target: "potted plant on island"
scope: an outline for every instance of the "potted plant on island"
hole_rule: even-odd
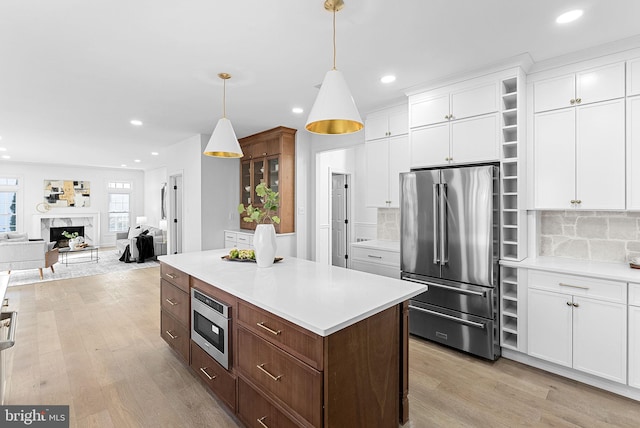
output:
[[[68,243],[70,250],[70,251],[74,251],[77,243],[78,232],[73,232],[71,233],[66,231],[66,230],[62,232],[62,236],[63,236],[68,239]]]
[[[256,186],[255,192],[262,202],[262,207],[256,207],[251,204],[247,206],[241,203],[238,207],[238,211],[240,215],[245,214],[243,221],[257,223],[253,242],[255,249],[256,262],[259,267],[269,267],[273,265],[277,246],[274,224],[280,224],[280,219],[277,215],[277,211],[279,207],[279,193],[275,192],[263,182]]]

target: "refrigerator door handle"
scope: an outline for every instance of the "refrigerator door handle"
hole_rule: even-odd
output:
[[[433,184],[433,202],[432,206],[433,214],[433,264],[439,264],[440,260],[439,255],[439,195],[439,184]]]
[[[411,309],[426,313],[432,315],[450,320],[467,326],[479,328],[484,330],[487,326],[485,324],[467,320],[449,315],[443,313],[430,310],[415,306],[411,304],[407,306]]]
[[[447,183],[441,183],[440,186],[439,214],[440,232],[439,230],[440,256],[440,264],[444,266],[448,263],[448,236],[447,213]]]

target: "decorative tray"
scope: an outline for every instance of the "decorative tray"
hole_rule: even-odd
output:
[[[630,267],[634,269],[640,269],[640,265],[638,264],[630,263]]]
[[[256,259],[248,259],[232,258],[231,259],[229,255],[226,255],[221,257],[221,259],[238,262],[251,262],[256,263]],[[283,260],[283,257],[275,257],[274,260],[274,264]]]

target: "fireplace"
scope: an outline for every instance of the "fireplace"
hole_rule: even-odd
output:
[[[50,235],[49,242],[56,242],[55,248],[61,248],[68,247],[68,239],[61,234],[65,231],[69,233],[78,233],[78,236],[84,236],[84,226],[66,226],[64,227],[52,227],[49,229]]]

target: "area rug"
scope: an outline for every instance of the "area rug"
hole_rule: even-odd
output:
[[[119,261],[119,256],[116,250],[105,250],[99,249],[99,262],[89,261],[87,253],[69,254],[68,265],[59,262],[54,265],[55,273],[51,272],[49,268],[43,270],[44,279],[40,280],[38,269],[12,271],[9,282],[9,286],[15,286],[27,284],[97,275],[107,273],[137,269],[155,267],[160,265],[156,260],[148,260],[143,263],[127,263]]]

